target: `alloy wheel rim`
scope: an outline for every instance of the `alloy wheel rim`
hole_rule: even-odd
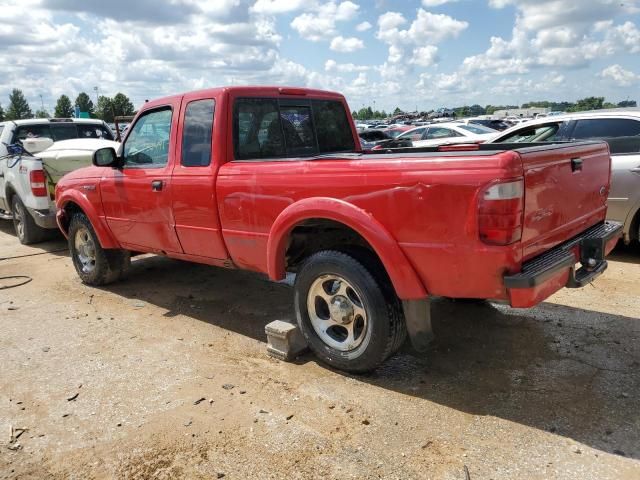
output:
[[[96,259],[96,251],[95,244],[87,228],[82,227],[75,232],[74,243],[76,253],[76,257],[83,273],[90,273],[95,269]]]
[[[367,310],[361,296],[347,280],[340,276],[332,274],[327,274],[319,277],[313,282],[308,292],[307,305],[308,314],[313,328],[320,339],[327,345],[342,352],[348,352],[359,348],[367,336],[369,324]]]

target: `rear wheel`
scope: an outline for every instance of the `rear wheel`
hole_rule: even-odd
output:
[[[76,270],[83,283],[94,286],[104,285],[119,280],[125,276],[130,266],[130,254],[127,250],[113,249],[103,249],[91,224],[85,214],[77,213],[72,217],[69,228],[68,237],[69,250]]]
[[[20,198],[19,198],[17,194],[12,197],[12,209],[14,229],[18,238],[21,243],[26,245],[41,242],[47,238],[48,230],[38,226],[27,210]]]
[[[392,354],[405,335],[403,320],[394,305],[387,301],[386,288],[363,264],[351,256],[337,251],[322,251],[308,258],[298,272],[295,283],[295,305],[298,324],[312,351],[325,363],[348,372],[360,373],[373,370]]]

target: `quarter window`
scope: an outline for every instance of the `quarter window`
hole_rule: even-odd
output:
[[[169,146],[172,112],[170,108],[163,108],[165,109],[154,110],[144,114],[136,121],[124,145],[124,150],[123,155],[125,168],[160,168],[167,165]]]
[[[636,153],[640,152],[640,122],[635,120],[627,119],[589,119],[578,121],[572,136],[575,139],[585,140],[586,139],[594,139],[607,140],[612,154]]]
[[[187,167],[202,166],[209,166],[211,161],[212,134],[215,104],[214,99],[207,99],[190,102],[185,111],[182,147],[182,157],[181,161],[182,165]]]

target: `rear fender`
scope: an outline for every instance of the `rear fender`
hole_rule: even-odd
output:
[[[405,300],[422,299],[427,297],[427,292],[412,266],[394,238],[390,234],[372,215],[353,205],[341,200],[329,198],[308,198],[295,203],[286,208],[277,218],[270,231],[267,249],[267,265],[269,277],[274,280],[282,280],[285,275],[285,255],[290,234],[297,224],[309,219],[323,219],[330,220],[343,224],[356,232],[366,240],[381,260],[389,276],[399,298]]]
[[[90,221],[102,247],[106,249],[110,249],[121,248],[106,223],[104,217],[100,215],[91,202],[83,195],[79,192],[74,190],[66,190],[63,194],[56,202],[58,208],[57,215],[57,219],[60,230],[67,236],[68,230],[68,223],[71,219],[65,217],[65,208],[71,204],[75,204],[87,216]]]

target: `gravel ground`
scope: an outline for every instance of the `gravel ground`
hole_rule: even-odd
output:
[[[7,222],[0,222],[0,276],[29,275],[32,283],[0,292],[0,478],[31,479],[63,478],[208,479],[316,478],[465,479],[465,467],[471,479],[640,479],[640,247],[619,249],[612,257],[608,271],[591,286],[577,291],[564,290],[539,307],[524,311],[491,304],[475,305],[442,300],[434,303],[436,342],[427,354],[415,357],[407,348],[370,376],[351,376],[326,368],[308,354],[291,365],[266,357],[264,326],[273,319],[292,319],[291,289],[250,273],[223,270],[150,256],[135,258],[129,280],[97,290],[80,284],[61,239],[29,248],[18,244]]]

